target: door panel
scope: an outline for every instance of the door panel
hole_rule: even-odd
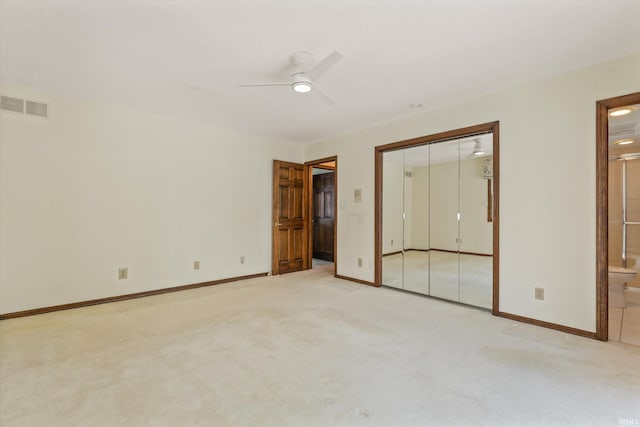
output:
[[[388,286],[403,289],[404,264],[403,243],[403,206],[404,188],[403,181],[404,155],[402,150],[384,152],[382,158],[382,189],[383,193],[382,202],[382,277],[381,284]]]
[[[430,295],[454,301],[459,301],[459,209],[460,205],[459,192],[459,140],[452,140],[433,144],[430,151],[431,160],[430,171],[430,199],[429,203],[430,209],[430,249],[429,253],[430,265]],[[437,163],[433,159],[441,159]]]
[[[313,209],[313,258],[334,262],[334,198],[335,172],[331,172],[313,176],[313,196],[314,200]]]
[[[403,286],[405,290],[429,295],[429,222],[428,205],[429,193],[430,145],[423,145],[402,150],[404,155],[403,182],[404,188],[403,207],[404,215],[404,236],[403,251],[404,263]]]
[[[303,215],[304,195],[304,165],[274,160],[273,181],[273,209],[272,270],[272,274],[279,274],[302,270],[306,268],[306,257],[305,224]]]

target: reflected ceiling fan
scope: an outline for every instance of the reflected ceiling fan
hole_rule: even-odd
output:
[[[290,82],[263,83],[253,84],[242,84],[237,87],[254,87],[277,86],[290,86],[295,92],[302,93],[313,93],[324,102],[329,105],[335,103],[317,88],[315,82],[344,57],[340,52],[335,51],[309,69],[309,67],[314,61],[314,57],[311,53],[303,51],[295,53],[290,57],[290,61],[293,65],[293,71],[290,77]]]
[[[475,141],[475,145],[473,150],[471,154],[467,157],[471,158],[478,157],[482,156],[486,154],[486,150],[483,148],[481,143],[480,138],[474,138],[473,141]]]

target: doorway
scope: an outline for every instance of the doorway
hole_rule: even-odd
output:
[[[338,167],[337,155],[301,164],[277,160],[273,161],[272,226],[272,274],[275,275],[309,269],[316,267],[324,269],[335,276],[337,272],[337,197]]]
[[[640,141],[640,92],[603,100],[596,102],[596,161],[597,175],[596,267],[597,271],[596,296],[596,338],[603,341],[614,340],[640,345],[640,328],[635,329],[640,323],[640,234]]]
[[[323,268],[331,271],[335,275],[337,270],[336,263],[337,235],[337,155],[305,163],[308,186],[306,191],[308,203],[307,216],[309,220],[308,235],[308,265],[312,268]]]

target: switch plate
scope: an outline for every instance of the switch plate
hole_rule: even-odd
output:
[[[200,261],[194,261],[193,266],[194,270],[199,270],[200,268]]]
[[[362,258],[358,258],[357,261],[357,265],[358,267],[362,267],[363,265],[363,260]]]
[[[361,203],[362,201],[362,189],[354,189],[354,203]]]
[[[127,279],[128,277],[128,268],[119,268],[118,271],[118,279],[120,280]]]
[[[544,288],[540,288],[536,287],[535,290],[535,299],[538,300],[544,300]]]

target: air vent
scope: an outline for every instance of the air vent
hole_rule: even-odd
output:
[[[47,118],[49,109],[48,104],[12,97],[6,96],[0,96],[0,110]]]
[[[25,113],[42,117],[47,117],[48,108],[47,104],[31,101],[25,101]]]
[[[626,124],[622,124],[610,126],[609,131],[609,135],[612,137],[617,137],[634,134],[638,131],[638,123],[628,123]]]
[[[0,96],[0,107],[2,110],[20,113],[24,113],[24,100],[16,98],[5,96]]]

